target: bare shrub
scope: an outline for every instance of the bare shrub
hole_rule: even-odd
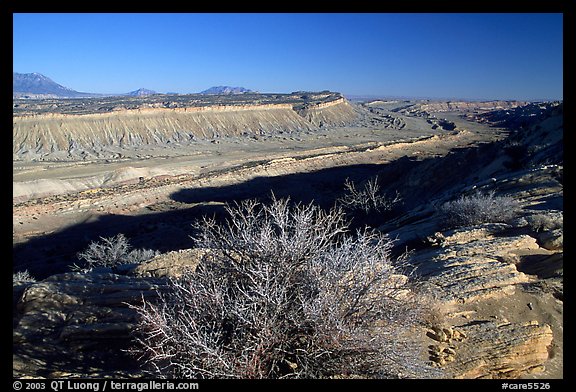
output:
[[[251,200],[227,208],[230,217],[224,225],[207,218],[196,225],[200,233],[196,239],[199,247],[209,249],[195,271],[171,282],[171,291],[159,293],[158,302],[147,302],[136,308],[140,316],[137,332],[138,347],[134,350],[160,377],[221,378],[319,378],[354,374],[369,377],[426,377],[432,369],[423,363],[419,345],[412,329],[419,321],[422,308],[419,297],[411,289],[411,284],[390,255],[391,241],[385,236],[374,231],[359,231],[354,237],[348,232],[343,212],[336,208],[326,212],[311,204],[290,207],[289,200],[274,200],[267,206]]]
[[[536,214],[526,217],[528,221],[529,226],[536,232],[546,231],[550,231],[563,228],[563,213],[539,213],[541,214]]]
[[[381,212],[388,211],[392,209],[394,205],[398,203],[401,199],[399,194],[397,191],[395,196],[392,198],[382,193],[382,191],[378,176],[375,176],[366,181],[360,189],[357,189],[355,183],[350,181],[347,177],[344,184],[346,194],[337,200],[346,209],[354,211],[361,211],[368,215],[371,211]]]
[[[444,203],[439,210],[442,215],[444,224],[448,227],[459,227],[476,225],[484,223],[505,223],[517,216],[521,209],[518,201],[511,197],[507,196],[495,196],[495,192],[491,191],[484,195],[477,190],[474,194],[467,196],[461,196],[456,200]]]
[[[30,274],[28,270],[23,270],[25,271],[18,271],[14,273],[13,274],[13,285],[15,285],[25,283],[32,283],[36,282],[36,279],[31,275]]]
[[[72,270],[83,272],[91,271],[95,267],[105,267],[113,269],[125,264],[140,263],[156,256],[160,252],[143,249],[132,250],[125,236],[121,233],[111,237],[101,237],[99,242],[92,241],[86,250],[77,254],[78,259],[84,261],[83,266],[73,265]]]

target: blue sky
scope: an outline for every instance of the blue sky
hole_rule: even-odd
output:
[[[331,90],[353,95],[483,99],[563,99],[563,15],[556,13],[489,14],[391,13],[373,14],[369,13],[187,14],[88,14],[13,14],[13,72],[40,72],[60,84],[78,91],[102,93],[123,93],[143,87],[160,92],[194,93],[216,85],[240,86],[263,92],[278,92]]]

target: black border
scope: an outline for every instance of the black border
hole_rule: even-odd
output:
[[[103,0],[96,2],[35,2],[30,0],[21,2],[13,1],[8,6],[11,12],[38,12],[42,13],[59,12],[77,12],[82,13],[100,12],[173,13],[199,12],[230,13],[245,13],[249,12],[268,13],[287,12],[300,13],[315,12],[320,13],[349,12],[372,13],[452,13],[469,12],[480,13],[485,12],[492,13],[497,12],[530,13],[536,12],[555,13],[564,12],[572,0],[487,0],[465,1],[443,0],[430,1],[422,0],[390,0],[368,1],[338,1],[320,0],[304,2],[289,1],[245,2],[240,1],[232,2],[203,1],[193,2],[180,2],[176,1],[168,2],[117,1]]]

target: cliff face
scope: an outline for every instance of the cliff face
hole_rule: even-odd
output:
[[[82,115],[69,115],[61,114],[14,118],[13,125],[13,151],[15,158],[23,159],[64,152],[71,157],[87,154],[104,154],[108,151],[155,145],[165,145],[171,143],[186,144],[198,138],[207,139],[223,136],[238,136],[244,134],[260,134],[283,130],[288,131],[311,129],[311,125],[289,108],[252,107],[231,109],[219,108],[198,110],[186,109],[160,109],[119,111],[110,113]]]
[[[483,102],[451,101],[447,102],[432,102],[424,104],[420,104],[418,108],[422,111],[433,112],[460,111],[490,111],[495,110],[510,109],[528,104],[528,102],[514,101],[487,101]]]
[[[356,116],[354,108],[343,98],[339,98],[333,101],[317,103],[318,104],[307,105],[301,109],[297,110],[298,114],[315,126],[334,125],[344,125]]]
[[[170,108],[162,107],[140,107],[133,109],[127,109],[122,105],[115,106],[103,113],[78,114],[58,113],[29,113],[13,116],[13,156],[14,160],[43,159],[73,159],[91,156],[104,157],[122,150],[148,146],[179,145],[186,145],[197,139],[212,139],[228,136],[261,135],[282,132],[309,131],[321,126],[342,125],[354,119],[356,115],[352,106],[341,97],[334,100],[317,104],[313,103],[296,111],[294,103],[246,103],[230,105],[208,105]]]

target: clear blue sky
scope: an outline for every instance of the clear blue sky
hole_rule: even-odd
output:
[[[121,93],[144,87],[160,92],[194,93],[216,85],[240,86],[263,92],[279,92],[329,90],[358,95],[484,99],[563,99],[563,15],[544,13],[504,14],[435,14],[305,13],[283,14],[167,14],[51,14],[13,14],[13,70],[21,73],[38,72],[69,88],[82,92]]]

